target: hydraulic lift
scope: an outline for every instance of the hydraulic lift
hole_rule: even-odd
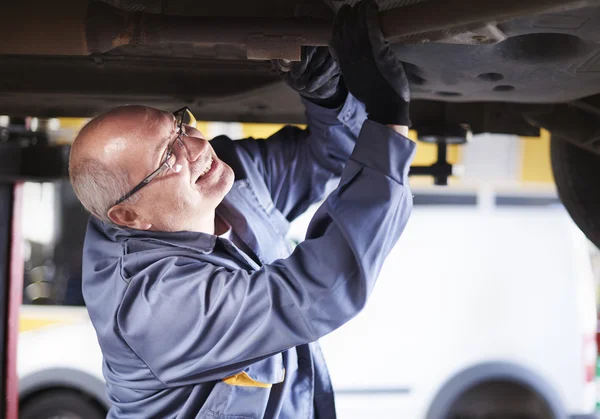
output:
[[[0,400],[0,416],[9,419],[18,419],[18,381],[16,367],[17,344],[19,324],[19,310],[22,298],[23,276],[23,247],[21,210],[23,181],[50,181],[67,177],[69,146],[49,145],[46,134],[31,131],[28,126],[29,119],[13,119],[8,127],[0,127],[0,339],[2,362],[0,362],[0,394],[5,395]]]

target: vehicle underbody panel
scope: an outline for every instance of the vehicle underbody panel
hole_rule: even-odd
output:
[[[438,43],[429,43],[418,45],[398,45],[397,49],[405,61],[411,64],[418,77],[412,87],[413,98],[452,101],[499,101],[529,103],[563,103],[600,93],[600,8],[584,8],[561,13],[556,13],[520,18],[494,26],[500,31],[497,36],[507,36],[502,41],[485,45],[462,45]]]
[[[0,114],[49,116],[90,116],[117,104],[140,103],[167,109],[188,105],[204,120],[299,122],[303,121],[303,108],[295,93],[281,84],[271,60],[247,60],[248,56],[291,54],[299,39],[313,36],[316,43],[323,43],[323,28],[328,29],[336,8],[345,2],[314,0],[301,2],[268,0],[253,2],[230,0],[203,2],[188,0],[107,0],[103,2],[72,0],[69,8],[32,0],[38,8],[13,5],[0,36],[6,40],[0,48]],[[500,22],[485,22],[407,36],[395,45],[409,66],[413,101],[412,118],[416,126],[428,123],[470,123],[475,129],[496,132],[505,124],[504,132],[532,134],[526,123],[505,115],[537,106],[569,102],[600,94],[600,5],[588,0],[585,8],[559,7],[541,13]],[[431,13],[420,17],[424,28],[443,23],[444,19],[435,13],[439,0],[380,1],[381,10],[407,10],[418,5]],[[457,19],[476,9],[478,3],[467,0],[451,0],[456,4],[464,4],[455,13]],[[257,34],[262,22],[270,27]],[[203,30],[211,37],[198,39]],[[25,19],[27,9],[33,17]]]

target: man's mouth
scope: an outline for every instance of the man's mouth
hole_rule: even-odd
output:
[[[197,183],[203,179],[203,177],[204,177],[210,173],[211,173],[211,169],[215,166],[213,157],[211,157],[208,163],[204,169],[200,174],[197,179],[196,182]]]

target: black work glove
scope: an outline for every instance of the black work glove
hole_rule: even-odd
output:
[[[345,100],[347,95],[347,91],[341,79],[341,73],[339,65],[336,60],[332,57],[327,47],[309,47],[303,46],[301,51],[302,57],[300,62],[293,63],[288,67],[284,69],[281,65],[277,65],[278,72],[285,82],[293,89],[308,100],[318,105],[330,108],[336,108],[342,105]]]
[[[384,124],[402,125],[410,126],[409,109],[410,96],[409,85],[404,66],[383,36],[379,21],[378,10],[374,1],[368,0],[361,2],[352,8],[345,4],[339,11],[335,19],[331,44],[332,50],[340,65],[346,86],[352,95],[365,104],[369,119]]]

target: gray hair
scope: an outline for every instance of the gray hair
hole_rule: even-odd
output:
[[[135,112],[141,115],[140,125],[144,125],[150,116],[151,108],[140,106],[132,105],[117,107],[109,110],[90,120],[79,132],[72,146],[69,164],[69,175],[75,194],[86,210],[101,220],[110,224],[115,225],[109,218],[107,213],[114,203],[131,190],[129,179],[127,171],[116,164],[106,164],[99,159],[82,150],[82,142],[94,140],[96,130],[109,121],[113,117],[131,112]],[[134,204],[140,199],[140,193],[137,193],[123,202]]]
[[[77,164],[70,164],[69,171],[70,178],[75,194],[86,210],[101,220],[110,224],[114,225],[107,215],[108,210],[112,207],[117,200],[130,191],[127,172],[117,167],[111,169],[97,159],[90,157],[86,157],[78,160]],[[136,194],[127,199],[126,202],[134,203],[139,199],[139,195]]]

